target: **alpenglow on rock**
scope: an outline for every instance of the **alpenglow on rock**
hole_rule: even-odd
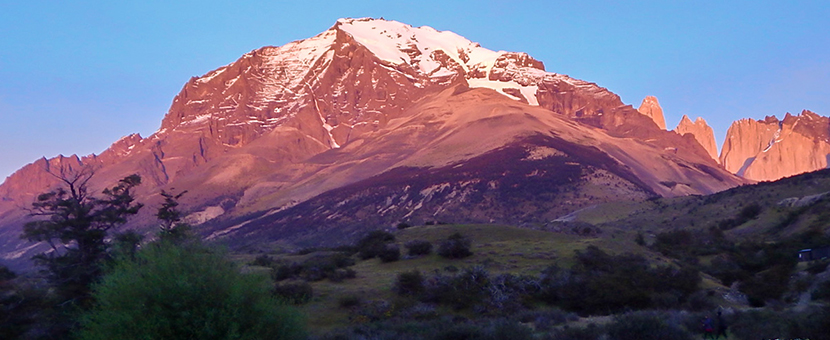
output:
[[[692,122],[687,115],[683,115],[680,121],[674,131],[681,135],[690,134],[694,136],[695,138],[704,148],[715,161],[719,161],[716,143],[713,130],[706,122],[703,118],[699,117],[693,122]]]
[[[47,172],[58,164],[67,167],[94,166],[93,193],[135,172],[143,179],[136,198],[150,208],[160,203],[159,191],[187,192],[179,205],[201,235],[240,246],[269,242],[310,245],[343,240],[371,228],[394,225],[400,222],[517,223],[545,221],[600,202],[718,192],[747,182],[719,168],[697,141],[662,129],[610,91],[598,85],[545,70],[543,63],[524,53],[489,50],[454,33],[378,19],[342,19],[320,34],[277,47],[269,46],[250,51],[236,61],[188,81],[174,99],[158,130],[150,136],[129,135],[100,154],[55,161],[45,159],[23,167],[0,186],[0,241],[0,257],[10,261],[25,259],[41,249],[18,238],[28,216],[20,209],[56,183]],[[155,230],[154,210],[146,208],[125,227]]]
[[[801,114],[795,116],[787,113],[782,121],[770,115],[763,120],[744,119],[733,122],[728,131],[722,148],[721,162],[727,170],[745,178],[758,181],[774,180],[827,167],[830,154],[830,130],[830,118],[821,116],[805,109]]]
[[[646,96],[643,100],[641,104],[638,109],[638,112],[652,119],[661,129],[666,130],[666,124],[662,109],[656,97],[652,96]]]

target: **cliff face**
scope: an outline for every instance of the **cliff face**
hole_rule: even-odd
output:
[[[653,96],[646,96],[643,100],[637,111],[646,116],[652,119],[659,128],[665,130],[666,128],[666,124],[662,109],[659,104],[657,98]]]
[[[651,118],[622,103],[620,97],[599,85],[545,70],[543,63],[522,52],[494,52],[451,32],[411,26],[392,21],[367,19],[340,19],[333,27],[314,37],[277,47],[264,47],[245,54],[235,62],[189,80],[175,98],[158,131],[149,136],[129,135],[98,155],[41,160],[22,168],[0,186],[0,235],[9,244],[0,244],[0,257],[20,260],[36,250],[17,238],[26,214],[20,209],[56,183],[54,174],[82,167],[95,169],[92,193],[111,185],[121,178],[137,172],[143,179],[136,198],[148,207],[158,206],[160,190],[187,191],[180,204],[185,212],[213,225],[210,235],[223,235],[235,230],[257,237],[262,230],[240,228],[252,218],[284,211],[316,220],[308,227],[339,226],[355,216],[339,209],[359,200],[380,225],[418,216],[461,216],[482,206],[470,200],[485,197],[497,214],[481,215],[469,221],[544,220],[570,210],[608,200],[713,193],[745,182],[719,168],[697,141],[661,129]],[[316,197],[332,197],[331,211],[291,210]],[[153,208],[144,208],[129,227],[145,227],[154,223]],[[532,188],[543,187],[531,205],[519,187]],[[388,179],[402,172],[421,189]],[[514,207],[540,206],[531,213]],[[289,228],[271,223],[262,228]],[[573,176],[559,176],[559,169]],[[380,201],[364,201],[373,196]]]
[[[748,179],[757,180],[774,180],[801,173],[827,168],[830,151],[830,118],[821,116],[806,110],[795,117],[788,113],[782,121],[773,116],[760,120],[745,119],[734,122],[727,132],[722,150],[721,161],[726,169]]]
[[[692,122],[687,115],[684,114],[674,131],[681,135],[690,134],[694,137],[715,161],[719,161],[716,142],[715,141],[713,129],[709,126],[703,118],[699,117],[693,122]]]

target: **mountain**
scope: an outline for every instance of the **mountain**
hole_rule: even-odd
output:
[[[638,112],[652,119],[658,127],[664,130],[666,129],[666,125],[665,120],[662,109],[656,97],[652,96],[648,96],[643,99],[641,104],[638,109]]]
[[[713,129],[709,126],[703,118],[699,117],[693,122],[692,122],[687,115],[683,115],[680,121],[674,131],[681,135],[690,134],[694,136],[695,138],[714,160],[719,161],[717,146],[715,141]]]
[[[721,162],[727,170],[745,178],[758,181],[775,180],[792,175],[826,168],[828,164],[828,155],[830,155],[830,118],[821,116],[805,109],[801,114],[795,116],[787,113],[782,121],[770,115],[763,120],[742,119],[733,123],[727,132],[722,149]]]
[[[158,131],[149,136],[130,135],[121,139],[99,155],[62,157],[39,160],[20,169],[0,185],[0,252],[6,260],[25,259],[40,248],[17,239],[33,197],[58,183],[53,175],[88,166],[96,171],[90,188],[97,192],[129,174],[138,173],[143,179],[136,196],[147,207],[126,226],[152,231],[161,190],[188,192],[179,203],[199,232],[238,245],[268,241],[301,244],[335,242],[367,228],[390,226],[402,221],[538,223],[602,202],[717,192],[746,182],[719,167],[693,137],[666,131],[602,86],[546,71],[543,63],[523,53],[488,50],[454,33],[379,19],[342,19],[321,34],[277,47],[264,47],[245,54],[235,62],[189,80],[175,98]]]

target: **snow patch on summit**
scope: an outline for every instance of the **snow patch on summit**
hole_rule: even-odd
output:
[[[536,95],[538,87],[533,84],[521,84],[513,80],[508,81],[492,80],[488,78],[497,60],[507,52],[489,50],[451,31],[439,31],[429,26],[415,27],[395,21],[369,18],[338,20],[338,27],[367,48],[380,59],[394,65],[408,65],[430,78],[445,78],[460,73],[451,66],[457,65],[467,76],[469,86],[475,88],[490,88],[514,100],[522,99],[507,92],[503,89],[517,89],[529,104],[538,106]],[[545,71],[528,69],[523,71],[543,78]],[[454,62],[449,65],[438,60],[440,55],[446,55]],[[468,77],[475,72],[483,73],[483,77]]]

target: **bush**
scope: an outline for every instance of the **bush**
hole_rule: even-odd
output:
[[[280,303],[270,295],[266,277],[240,274],[238,267],[221,253],[194,245],[183,247],[163,243],[147,246],[138,253],[136,260],[120,260],[93,290],[96,306],[81,318],[82,329],[79,334],[79,339],[274,339],[297,339],[304,338],[303,322],[298,313]]]
[[[338,305],[342,308],[350,308],[358,306],[361,304],[361,300],[358,296],[352,295],[347,295],[338,299]]]
[[[427,255],[431,253],[433,246],[430,242],[423,240],[413,240],[406,243],[405,246],[408,250],[408,255],[412,256],[416,256]]]
[[[277,297],[286,302],[291,304],[298,305],[309,302],[313,296],[313,287],[307,282],[287,282],[289,283],[277,284],[274,287],[273,294]]]
[[[487,296],[490,286],[489,272],[481,266],[467,268],[453,276],[437,275],[433,277],[425,283],[425,291],[423,299],[427,302],[446,304],[458,309],[468,308],[483,302]]]
[[[363,260],[370,259],[379,256],[379,254],[385,251],[387,244],[395,241],[394,235],[385,231],[377,230],[371,232],[359,240],[355,246],[358,252],[359,258]]]
[[[333,272],[328,274],[328,279],[334,282],[341,282],[346,279],[351,279],[356,277],[356,271],[350,268],[343,269],[338,269]]]
[[[570,327],[566,325],[562,328],[553,333],[551,339],[562,340],[596,340],[603,336],[603,329],[595,324],[591,323],[584,328],[580,327]]]
[[[257,256],[254,261],[253,261],[249,264],[256,266],[269,267],[273,265],[274,263],[274,259],[269,256],[270,255],[264,254],[263,255]]]
[[[400,251],[398,247],[393,245],[386,245],[382,251],[377,254],[381,262],[385,263],[398,261],[400,258]]]
[[[612,323],[607,326],[609,339],[618,340],[638,340],[642,339],[665,340],[690,340],[694,338],[690,332],[680,325],[667,321],[665,317],[653,312],[636,312],[616,317]]]
[[[335,282],[339,282],[347,278],[355,278],[355,271],[350,269],[344,270],[341,269],[351,266],[355,264],[355,260],[346,254],[342,253],[336,253],[332,254],[319,254],[311,257],[300,263],[296,263],[288,264],[284,263],[273,266],[272,276],[276,282],[288,279],[297,278],[312,282],[323,280],[327,278]]]
[[[441,243],[438,250],[438,254],[443,257],[451,259],[456,259],[468,257],[473,254],[470,250],[471,242],[468,238],[463,236],[459,233],[454,233]]]
[[[402,230],[407,229],[412,227],[411,225],[405,222],[400,222],[402,223],[398,223],[396,227],[397,227],[398,230]]]
[[[752,310],[737,313],[733,323],[729,326],[729,330],[733,337],[740,340],[759,339],[801,339],[824,340],[830,339],[830,307],[808,309],[802,312],[786,311],[776,312],[768,309]]]
[[[0,265],[0,282],[10,280],[16,278],[17,276],[14,272],[7,268],[6,266]]]
[[[573,311],[584,314],[611,313],[627,309],[641,309],[651,307],[669,308],[678,306],[691,294],[695,292],[701,279],[697,270],[688,267],[657,266],[653,268],[644,257],[635,255],[609,255],[593,245],[582,251],[577,251],[576,256],[577,263],[569,270],[553,266],[545,270],[542,274],[538,296],[543,301]]]
[[[400,273],[397,276],[393,289],[398,295],[403,295],[416,296],[422,293],[425,288],[424,283],[424,279],[420,271],[416,270],[411,270],[413,271]]]

